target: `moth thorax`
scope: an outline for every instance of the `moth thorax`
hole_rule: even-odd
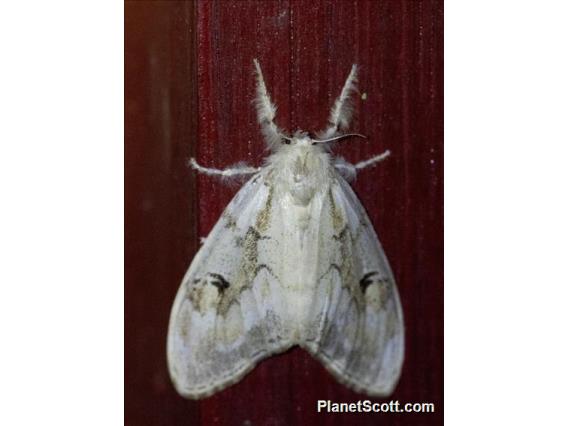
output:
[[[318,172],[321,167],[318,157],[311,150],[307,150],[297,155],[292,163],[289,185],[289,190],[296,205],[307,206],[317,191],[318,185]]]

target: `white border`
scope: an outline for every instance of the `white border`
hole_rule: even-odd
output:
[[[568,235],[566,223],[568,216],[568,108],[568,47],[568,5],[559,1],[485,1],[445,3],[445,256],[445,419],[449,425],[509,424],[567,424],[568,412],[565,408],[568,355],[566,332],[568,306]]]
[[[0,50],[2,57],[0,68],[0,197],[2,204],[0,211],[0,322],[2,341],[0,372],[0,425],[110,425],[123,423],[123,83],[123,4],[115,1],[80,2],[72,1],[3,2],[0,14]]]
[[[2,202],[0,221],[0,331],[3,339],[1,355],[0,424],[113,425],[123,422],[123,5],[119,2],[27,2],[4,3],[0,17],[0,121],[0,191]],[[567,6],[561,1],[445,2],[446,213],[445,417],[447,424],[560,424],[567,419],[564,397],[567,378],[566,314],[568,280],[565,267],[568,250],[566,187],[568,181],[567,82]]]

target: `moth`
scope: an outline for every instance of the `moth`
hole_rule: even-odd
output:
[[[392,272],[377,236],[363,207],[348,183],[360,170],[378,163],[389,155],[388,151],[355,165],[331,154],[330,144],[343,138],[362,135],[346,133],[352,114],[351,96],[356,89],[357,66],[353,65],[342,90],[331,110],[327,127],[315,137],[301,130],[289,135],[275,124],[276,108],[269,97],[259,63],[254,59],[256,71],[256,110],[262,133],[271,153],[262,167],[237,166],[223,170],[203,167],[192,158],[191,165],[199,172],[219,177],[250,176],[229,204],[196,255],[183,279],[172,308],[167,339],[167,356],[170,375],[177,390],[182,396],[193,399],[206,397],[237,382],[263,359],[298,345],[320,361],[338,381],[355,390],[373,396],[386,396],[391,394],[399,378],[404,354],[404,331],[402,310]]]

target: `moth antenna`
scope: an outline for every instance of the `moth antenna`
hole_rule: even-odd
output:
[[[277,110],[276,106],[272,102],[268,93],[260,65],[257,59],[253,60],[255,66],[257,83],[256,86],[256,97],[254,101],[257,113],[257,118],[263,135],[269,147],[272,151],[276,150],[280,145],[282,138],[289,139],[285,136],[280,128],[274,122]]]
[[[353,64],[350,72],[345,82],[340,95],[336,100],[331,110],[328,120],[329,126],[321,133],[321,137],[324,139],[330,138],[336,134],[338,130],[344,130],[348,128],[353,114],[353,107],[350,98],[352,92],[356,91],[358,66]]]
[[[333,137],[326,139],[322,139],[324,140],[317,139],[313,140],[313,144],[322,144],[327,143],[345,138],[350,137],[358,137],[366,139],[368,138],[364,135],[356,133],[351,133],[349,134],[344,134]]]

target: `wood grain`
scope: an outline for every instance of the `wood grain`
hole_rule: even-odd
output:
[[[195,221],[197,213],[195,201],[195,180],[185,165],[196,145],[196,104],[194,46],[194,9],[191,3],[169,2],[126,2],[125,7],[125,420],[127,425],[168,425],[188,423],[195,424],[199,418],[199,404],[189,404],[178,396],[172,388],[166,366],[166,333],[173,295],[186,268],[197,247]]]

